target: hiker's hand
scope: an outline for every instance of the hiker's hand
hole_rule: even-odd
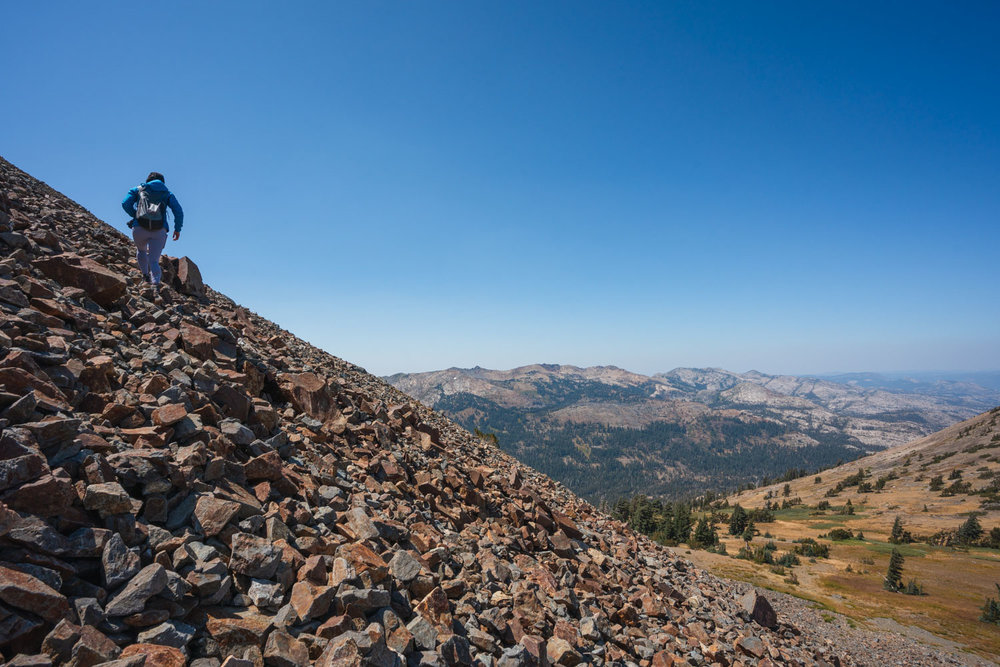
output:
[[[173,241],[178,241],[180,236],[180,232],[179,231],[175,231],[173,234]]]

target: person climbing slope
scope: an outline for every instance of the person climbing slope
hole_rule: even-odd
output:
[[[151,284],[154,291],[158,291],[161,279],[161,270],[159,264],[160,255],[166,243],[169,226],[167,218],[167,208],[173,213],[175,227],[172,240],[178,241],[183,223],[183,211],[177,199],[166,187],[164,176],[157,172],[151,172],[144,183],[129,190],[128,194],[122,202],[122,207],[132,218],[128,224],[137,249],[136,254],[139,270],[146,282]]]

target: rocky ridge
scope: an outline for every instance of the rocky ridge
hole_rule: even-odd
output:
[[[138,281],[128,239],[52,189],[0,159],[0,650],[9,665],[486,665],[816,665],[842,663],[824,641],[777,618],[766,600],[745,587],[714,578],[599,512],[566,490],[357,367],[306,344],[203,284],[190,259],[163,259],[169,287],[157,298]]]

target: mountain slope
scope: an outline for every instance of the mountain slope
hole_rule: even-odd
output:
[[[951,386],[937,394],[894,392],[815,379],[765,375],[757,372],[738,374],[718,369],[680,369],[649,377],[612,367],[583,368],[543,364],[502,371],[478,368],[395,375],[387,378],[394,386],[456,419],[463,426],[496,433],[504,449],[594,501],[637,493],[679,495],[736,486],[768,476],[775,477],[792,468],[815,469],[920,437],[972,415],[1000,401],[1000,393],[982,389],[958,397]]]
[[[557,484],[349,363],[326,354],[201,284],[196,265],[186,259],[164,261],[172,287],[158,300],[138,282],[128,239],[58,193],[0,159],[0,552],[0,652],[13,665],[96,664],[120,658],[116,665],[215,665],[241,657],[256,665],[392,665],[677,664],[698,656],[728,665],[769,657],[781,663],[827,664],[835,657],[817,634],[775,621],[752,593],[744,611],[739,598],[745,589],[707,575],[604,515]]]
[[[875,618],[884,626],[916,628],[918,633],[932,632],[940,641],[958,643],[994,660],[1000,653],[1000,635],[980,618],[986,600],[996,596],[995,584],[1000,583],[1000,406],[937,433],[813,475],[735,494],[714,504],[728,551],[733,555],[745,546],[741,537],[727,535],[726,526],[737,503],[747,511],[768,509],[768,517],[756,523],[759,536],[750,544],[757,549],[767,544],[778,553],[794,551],[805,540],[816,540],[825,550],[822,555],[781,567],[695,551],[691,558],[711,571],[816,600],[861,622]],[[883,583],[893,549],[904,555],[903,578],[918,583],[924,595],[905,595],[884,590]],[[973,516],[980,534],[969,524]]]

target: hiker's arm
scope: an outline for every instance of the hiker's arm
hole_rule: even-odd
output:
[[[183,211],[178,201],[172,193],[168,200],[168,208],[173,212],[175,226],[174,227],[174,233],[175,237],[179,234],[182,228],[184,215]]]
[[[128,191],[127,197],[122,202],[122,206],[125,211],[130,217],[135,218],[136,206],[138,199],[138,188],[133,188]]]

